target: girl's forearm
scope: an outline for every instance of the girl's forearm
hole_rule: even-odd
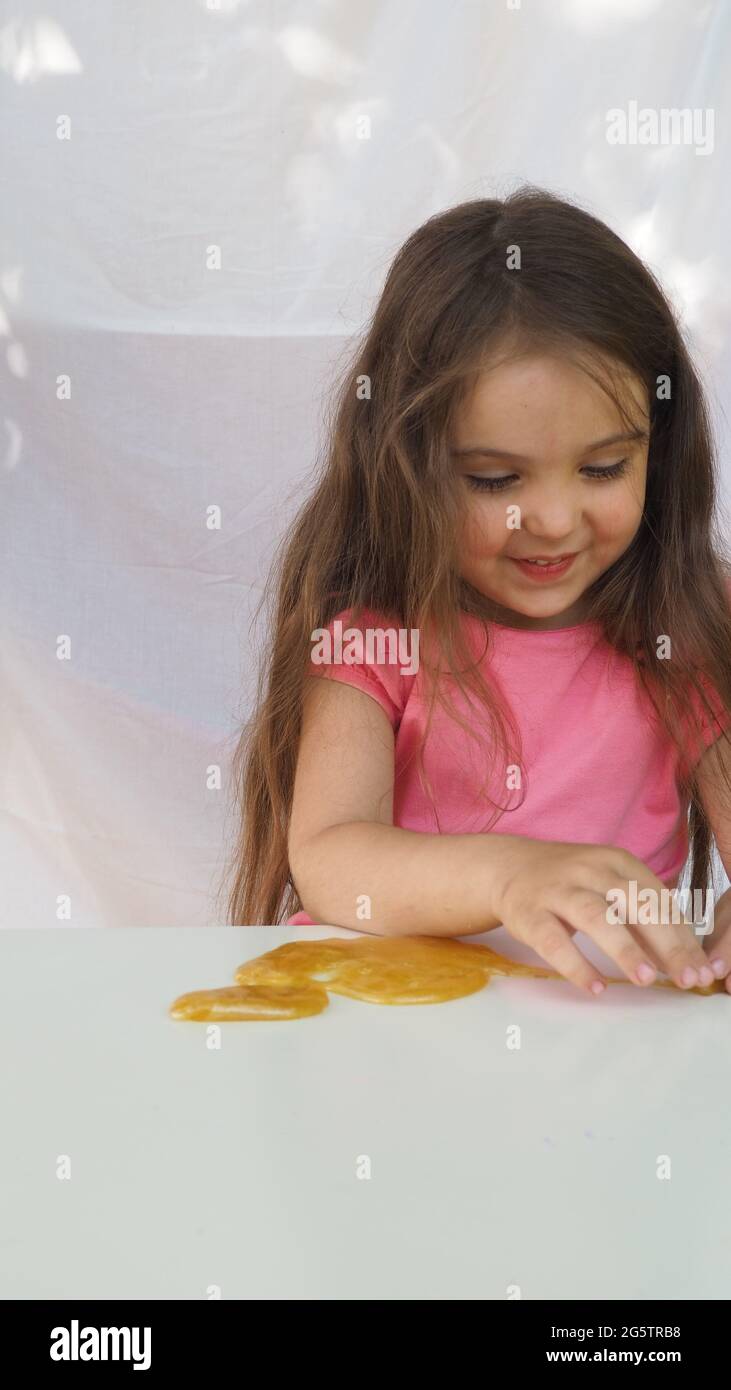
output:
[[[333,826],[319,832],[301,848],[291,871],[305,910],[316,921],[381,935],[417,934],[447,936],[475,934],[499,926],[500,919],[494,910],[511,851],[519,837],[491,833],[455,835],[421,833],[372,822],[355,822]]]

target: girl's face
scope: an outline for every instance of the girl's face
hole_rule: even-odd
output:
[[[483,372],[457,415],[452,443],[453,461],[464,491],[465,515],[459,546],[461,575],[496,607],[495,619],[514,626],[542,629],[568,626],[583,621],[583,592],[626,551],[640,525],[645,495],[649,433],[648,394],[639,380],[626,374],[622,381],[643,427],[639,438],[630,438],[611,398],[578,366],[558,356],[536,355],[503,363]],[[554,572],[518,561],[572,557],[571,561]]]

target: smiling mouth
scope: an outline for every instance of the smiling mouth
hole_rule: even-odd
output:
[[[517,563],[531,563],[539,565],[554,565],[565,562],[569,559],[574,558],[576,552],[571,552],[551,557],[509,557],[515,558]]]
[[[562,577],[570,570],[578,552],[574,552],[555,557],[546,557],[520,558],[508,557],[524,575],[532,580],[540,580],[545,582]]]

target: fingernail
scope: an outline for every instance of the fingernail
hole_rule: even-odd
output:
[[[656,971],[648,964],[644,962],[638,966],[636,973],[637,977],[642,984],[650,984],[656,977]]]
[[[594,980],[590,986],[591,992],[595,995],[599,995],[604,991],[605,987],[604,983],[598,980]]]
[[[699,978],[701,985],[706,987],[711,985],[715,979],[712,971],[709,967],[704,965],[699,971]]]
[[[688,987],[696,984],[698,979],[696,970],[690,967],[686,967],[683,971],[680,978],[683,985]]]
[[[727,968],[725,962],[719,958],[714,958],[710,963],[714,977],[718,979],[723,977],[727,972]]]

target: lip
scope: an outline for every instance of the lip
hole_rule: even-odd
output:
[[[514,559],[510,557],[521,573],[534,582],[543,583],[559,578],[568,572],[577,556],[577,553],[571,553],[557,558],[554,563],[539,565],[531,563],[526,559]],[[535,560],[545,557],[530,557]]]

